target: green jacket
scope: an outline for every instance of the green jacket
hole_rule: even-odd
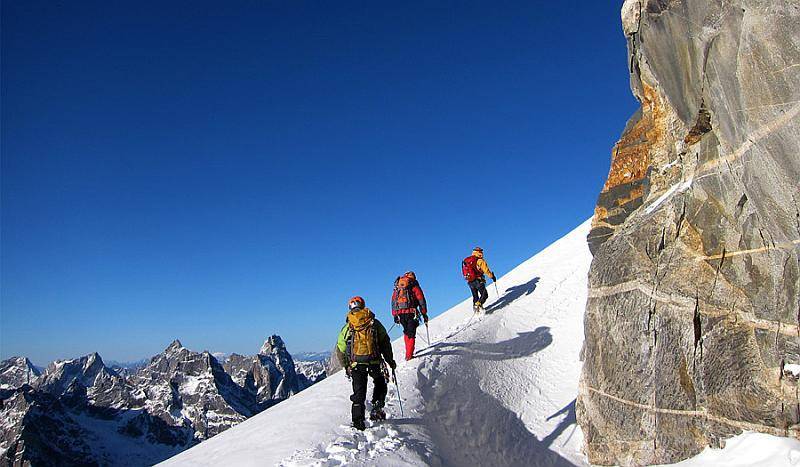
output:
[[[367,308],[354,310],[348,313],[347,318],[348,322],[342,327],[338,337],[336,349],[338,358],[343,367],[350,366],[355,367],[357,363],[349,361],[347,345],[351,333],[349,321],[363,319],[367,317],[373,319],[373,328],[376,334],[377,339],[378,349],[380,356],[366,364],[381,364],[381,357],[387,362],[394,362],[393,353],[389,336],[384,326],[375,318],[373,313]]]

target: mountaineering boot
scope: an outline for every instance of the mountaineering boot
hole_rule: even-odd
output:
[[[377,402],[373,402],[372,408],[370,414],[370,420],[375,421],[386,420],[386,414],[384,410],[384,403],[379,401]]]
[[[479,314],[483,309],[481,304],[480,302],[476,302],[475,304],[474,302],[473,309],[475,314]]]
[[[361,419],[362,420],[354,420],[352,425],[354,425],[352,426],[358,430],[363,431],[367,428],[366,427],[365,420]]]
[[[387,417],[385,412],[384,409],[375,407],[371,410],[370,415],[370,420],[373,421],[379,421],[386,420]]]

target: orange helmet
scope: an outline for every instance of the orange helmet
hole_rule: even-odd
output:
[[[365,302],[363,298],[359,296],[354,296],[349,300],[348,305],[349,310],[351,310],[359,308],[364,308],[365,306]]]
[[[404,275],[409,278],[412,279],[416,280],[416,276],[414,272],[412,271],[406,271]]]

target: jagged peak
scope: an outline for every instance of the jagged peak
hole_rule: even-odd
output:
[[[7,371],[12,368],[18,368],[29,372],[37,377],[41,375],[40,369],[35,366],[27,357],[21,356],[13,356],[0,362],[0,367],[3,371]]]
[[[165,352],[170,353],[168,352],[178,351],[184,348],[182,344],[179,339],[176,339],[172,341],[172,342],[165,350]]]
[[[267,339],[262,346],[259,354],[264,355],[269,355],[277,351],[286,351],[285,344],[281,337],[278,335],[270,335]]]
[[[90,364],[96,362],[104,363],[103,362],[103,360],[101,356],[96,352],[92,352],[85,357]]]

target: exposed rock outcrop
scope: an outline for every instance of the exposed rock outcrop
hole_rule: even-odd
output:
[[[591,463],[633,465],[674,462],[696,454],[706,446],[720,445],[724,438],[744,430],[798,437],[800,414],[797,381],[783,366],[800,363],[800,110],[800,5],[797,1],[713,0],[626,0],[621,16],[629,47],[631,87],[641,104],[613,151],[611,172],[599,199],[589,243],[594,255],[585,323],[584,367],[578,406],[578,420],[584,430],[587,454]]]

